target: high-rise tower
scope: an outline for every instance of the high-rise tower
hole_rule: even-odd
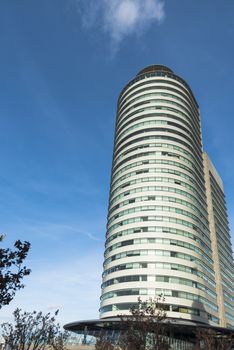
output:
[[[214,272],[214,245],[211,241],[215,233],[211,235],[207,207],[206,186],[203,162],[199,107],[188,84],[171,70],[163,65],[152,65],[140,71],[135,78],[128,83],[121,93],[118,102],[108,216],[100,314],[102,318],[117,316],[121,313],[127,314],[139,295],[143,301],[163,293],[168,317],[179,318],[218,325],[234,325],[234,312],[229,309],[220,310],[221,303],[225,302],[233,306],[234,294],[230,281],[233,273],[233,261],[230,253],[227,260],[221,255],[231,251],[230,240],[223,238],[229,247],[224,250],[219,237],[227,228],[216,232],[216,248],[220,257],[221,265],[228,268],[229,283],[225,278],[223,270],[223,281],[229,288],[225,288],[220,302],[219,290],[216,286],[218,274]],[[223,212],[218,205],[215,214],[222,225]],[[229,299],[224,299],[227,294]]]

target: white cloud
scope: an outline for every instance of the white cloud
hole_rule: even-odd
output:
[[[165,17],[164,6],[164,2],[161,0],[101,0],[97,1],[91,0],[78,0],[78,8],[81,15],[85,27],[91,27],[97,24],[101,25],[102,29],[107,33],[115,44],[119,44],[122,39],[128,35],[142,33],[148,26],[154,22],[158,23],[162,22]]]
[[[152,21],[160,22],[164,19],[164,14],[163,3],[159,0],[114,0],[110,1],[108,0],[104,0],[104,28],[110,35],[113,40],[119,42],[127,35],[135,33],[136,34],[140,32],[146,28]]]

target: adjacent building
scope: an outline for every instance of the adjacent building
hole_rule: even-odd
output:
[[[219,322],[222,327],[234,328],[234,305],[233,282],[233,260],[230,236],[228,222],[226,205],[223,184],[221,179],[206,153],[203,154],[207,201],[209,225],[211,240],[214,265],[217,299],[217,305],[219,309]]]
[[[222,182],[207,155],[203,153],[199,108],[195,98],[188,84],[170,69],[161,65],[153,65],[143,69],[121,91],[118,101],[108,215],[100,314],[102,319],[129,313],[130,307],[137,303],[138,296],[143,300],[160,295],[165,296],[165,307],[169,318],[180,319],[225,327],[234,328],[233,260],[225,200]]]

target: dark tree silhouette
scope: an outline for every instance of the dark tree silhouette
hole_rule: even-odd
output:
[[[13,251],[9,248],[6,249],[2,248],[0,250],[0,309],[4,305],[9,304],[14,297],[17,290],[24,288],[24,284],[22,282],[23,277],[30,274],[30,270],[24,266],[22,266],[30,248],[30,243],[26,241],[24,242],[17,240],[14,245],[15,249]],[[0,236],[0,240],[1,242],[4,236]]]

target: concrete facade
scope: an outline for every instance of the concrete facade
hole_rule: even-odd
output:
[[[214,265],[216,288],[217,298],[217,302],[219,309],[220,326],[225,327],[234,328],[234,302],[233,279],[234,268],[231,245],[231,241],[228,222],[226,204],[223,185],[222,181],[215,168],[209,159],[207,154],[203,153],[205,177],[207,201],[210,233],[211,237],[212,249]]]

